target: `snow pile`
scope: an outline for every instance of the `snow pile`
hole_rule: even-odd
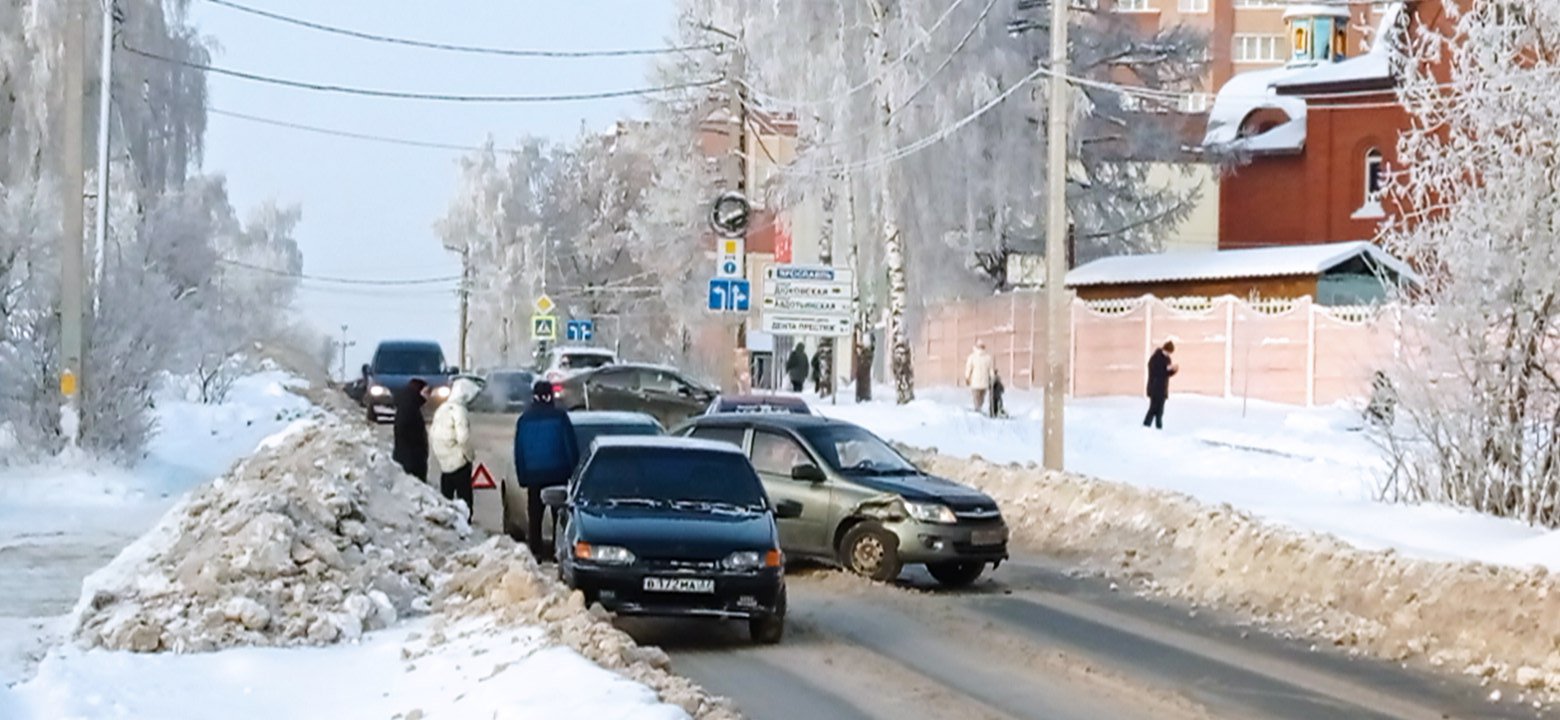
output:
[[[492,617],[502,626],[541,626],[552,641],[573,649],[596,663],[654,689],[663,701],[677,706],[698,720],[734,720],[740,716],[726,699],[712,697],[687,679],[671,674],[669,657],[660,648],[639,646],[631,637],[611,625],[607,614],[598,606],[587,609],[581,594],[546,576],[526,548],[501,535],[449,559],[449,575],[441,580],[433,602],[442,615],[455,622],[472,617]],[[440,633],[429,640],[431,647],[445,642]]]
[[[1254,618],[1349,650],[1395,660],[1422,659],[1433,665],[1560,696],[1560,583],[1544,566],[1523,569],[1470,562],[1441,562],[1407,558],[1393,551],[1361,551],[1329,535],[1302,533],[1262,522],[1227,505],[1209,506],[1181,494],[1038,470],[1035,466],[999,465],[977,458],[966,460],[912,452],[926,470],[973,485],[992,495],[1003,506],[1017,546],[1072,560],[1103,574],[1139,581],[1152,591],[1165,592],[1192,602],[1234,608]]]
[[[147,534],[86,580],[77,609],[76,637],[84,644],[122,650],[196,652],[238,645],[316,645],[359,637],[364,631],[386,627],[406,614],[426,611],[437,574],[470,532],[463,509],[441,498],[429,486],[403,473],[365,427],[339,420],[295,425],[223,476],[185,497]]]

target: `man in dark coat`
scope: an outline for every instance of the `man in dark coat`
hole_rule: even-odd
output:
[[[1147,396],[1150,402],[1148,411],[1143,422],[1144,426],[1162,429],[1163,414],[1168,394],[1169,379],[1178,372],[1178,366],[1172,363],[1171,357],[1175,349],[1173,341],[1166,341],[1161,347],[1155,350],[1148,362]]]
[[[809,373],[809,361],[803,343],[797,343],[787,358],[785,370],[793,392],[802,392]]]
[[[392,458],[409,474],[426,481],[428,469],[429,443],[427,430],[422,413],[427,385],[423,380],[413,379],[395,397],[396,411],[393,426],[394,447]]]
[[[527,540],[534,557],[540,560],[552,557],[543,544],[541,525],[545,508],[540,494],[544,488],[567,484],[579,461],[581,450],[567,412],[555,406],[553,385],[544,379],[533,386],[533,402],[516,421],[514,445],[514,464],[518,484],[527,489]]]

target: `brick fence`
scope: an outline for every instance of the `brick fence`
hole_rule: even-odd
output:
[[[1373,372],[1390,364],[1399,348],[1395,309],[1317,307],[1309,298],[1249,302],[1234,297],[1161,299],[1147,297],[1115,301],[1073,301],[1071,309],[1070,387],[1074,397],[1144,394],[1147,356],[1165,339],[1174,338],[1179,373],[1172,382],[1172,391],[1222,397],[1247,397],[1291,404],[1320,405],[1367,395]],[[1044,294],[1016,292],[975,300],[951,302],[928,310],[917,337],[917,376],[930,384],[951,385],[961,381],[966,357],[977,339],[984,340],[1006,385],[1018,389],[1044,386],[1046,348]]]

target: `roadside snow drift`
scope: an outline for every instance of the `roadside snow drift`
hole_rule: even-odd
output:
[[[1394,660],[1419,658],[1434,666],[1515,684],[1554,697],[1560,694],[1560,583],[1544,566],[1523,569],[1468,562],[1445,562],[1408,558],[1393,551],[1363,551],[1329,535],[1306,533],[1264,523],[1227,505],[1209,506],[1180,494],[1020,466],[909,451],[926,470],[977,487],[993,496],[1003,507],[1017,546],[1075,561],[1105,575],[1139,581],[1153,591],[1165,592],[1192,602],[1232,608],[1258,620],[1343,648]]]
[[[427,609],[435,574],[470,532],[462,510],[404,472],[375,444],[367,428],[338,423],[308,425],[264,446],[225,475],[191,493],[143,537],[102,570],[88,577],[78,609],[77,638],[90,645],[133,651],[206,651],[237,645],[324,644],[388,626],[400,616]]]

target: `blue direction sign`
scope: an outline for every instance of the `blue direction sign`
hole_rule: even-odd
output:
[[[741,279],[714,278],[710,280],[707,302],[708,309],[712,311],[723,312],[733,311],[738,312],[747,312],[751,305],[751,286],[749,280]]]
[[[570,341],[589,341],[593,339],[594,331],[594,324],[593,320],[586,319],[578,320],[568,320],[566,327],[566,338]]]

